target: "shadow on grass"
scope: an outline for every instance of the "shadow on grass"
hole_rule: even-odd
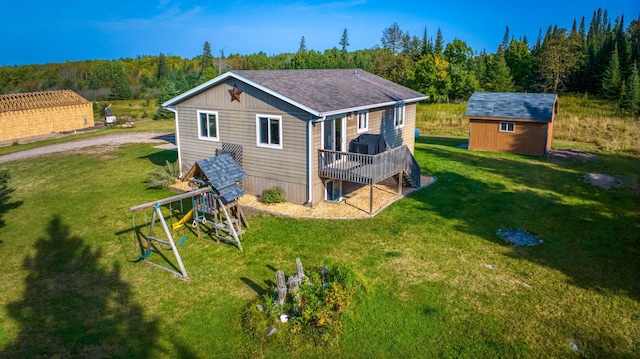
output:
[[[5,170],[0,170],[0,228],[4,227],[5,223],[2,218],[5,213],[9,211],[17,208],[22,205],[22,201],[10,202],[11,196],[15,189],[8,187],[8,182],[10,178],[9,173]]]
[[[23,268],[27,271],[22,299],[8,304],[7,308],[9,315],[19,324],[19,331],[12,344],[0,352],[0,357],[129,357],[144,358],[158,352],[156,341],[159,335],[159,320],[146,318],[142,307],[133,301],[131,286],[122,280],[119,266],[105,269],[100,262],[102,255],[101,250],[89,247],[82,238],[72,235],[70,229],[57,215],[50,220],[46,236],[38,239],[34,244],[36,253],[24,259]]]
[[[177,155],[177,151],[169,150],[162,150],[164,151],[159,151],[146,156],[140,157],[148,160],[155,165],[160,166],[164,166],[168,160],[168,162],[173,162],[177,161],[178,157]]]
[[[456,230],[484,238],[489,241],[505,244],[495,236],[498,229],[517,228],[538,234],[544,241],[543,245],[532,247],[513,247],[509,255],[561,271],[569,278],[570,283],[583,288],[601,291],[623,292],[636,301],[640,301],[640,242],[638,235],[640,231],[640,199],[634,191],[622,189],[603,190],[586,183],[583,179],[585,173],[595,171],[623,174],[635,176],[640,175],[640,164],[636,157],[598,154],[599,159],[592,162],[552,161],[545,158],[483,153],[453,148],[460,139],[423,138],[418,142],[433,144],[429,146],[416,146],[416,154],[425,171],[438,177],[438,183],[432,191],[418,191],[413,197],[422,202],[425,210],[434,211],[443,217],[457,220]]]

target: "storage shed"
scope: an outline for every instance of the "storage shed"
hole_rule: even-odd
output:
[[[27,138],[69,131],[78,130],[94,126],[94,117],[92,103],[70,90],[61,90],[59,91],[49,91],[0,95],[0,142],[7,141],[16,141]]]
[[[475,92],[470,98],[465,116],[469,119],[469,149],[499,152],[507,152],[530,155],[545,155],[551,148],[553,129],[553,122],[558,112],[558,98],[556,94],[510,93]]]

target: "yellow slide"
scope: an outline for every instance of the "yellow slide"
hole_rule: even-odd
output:
[[[191,209],[186,215],[177,222],[172,224],[172,227],[174,231],[176,231],[181,229],[184,227],[185,223],[189,221],[193,214],[193,209]]]

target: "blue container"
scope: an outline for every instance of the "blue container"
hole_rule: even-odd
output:
[[[419,131],[416,127],[415,131],[415,135],[414,133],[416,140],[419,136]]]

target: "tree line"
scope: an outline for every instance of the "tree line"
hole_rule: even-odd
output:
[[[461,38],[445,44],[439,28],[435,37],[428,35],[426,26],[421,36],[411,35],[395,22],[382,31],[379,45],[373,48],[349,51],[349,31],[345,28],[337,46],[323,51],[309,50],[303,35],[297,52],[268,55],[263,51],[247,55],[236,54],[213,56],[209,41],[204,43],[202,53],[191,59],[163,55],[112,60],[91,60],[53,64],[0,67],[0,93],[38,91],[54,89],[72,89],[91,100],[146,98],[157,98],[159,103],[230,70],[297,69],[326,69],[359,68],[426,94],[431,102],[464,101],[475,91],[560,93],[565,92],[582,93],[617,101],[620,107],[636,114],[640,114],[640,83],[638,71],[640,56],[640,15],[626,26],[623,15],[613,19],[601,8],[594,12],[588,24],[585,18],[574,19],[571,29],[549,25],[545,32],[541,31],[533,44],[525,36],[515,39],[506,27],[504,35],[495,52],[482,51],[476,54]],[[170,116],[159,109],[158,116]]]

